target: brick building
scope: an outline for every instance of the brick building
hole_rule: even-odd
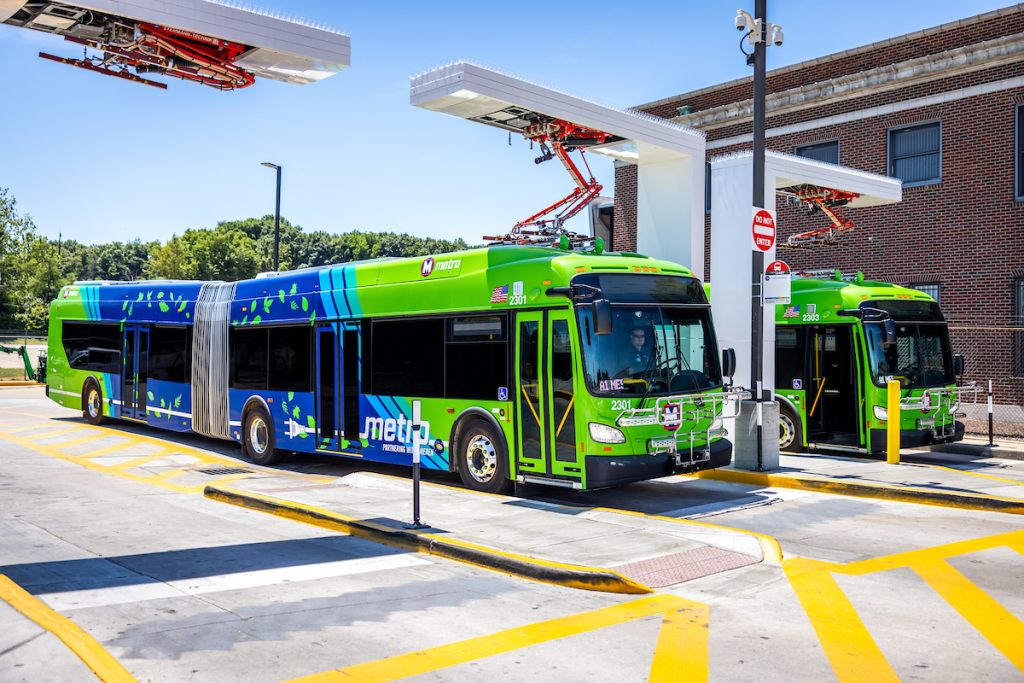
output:
[[[968,379],[995,380],[998,402],[1024,404],[1024,273],[1024,3],[768,72],[766,147],[903,179],[903,203],[846,212],[858,227],[838,244],[805,250],[779,249],[780,256],[799,269],[838,268],[846,272],[862,270],[867,277],[922,288],[937,298],[953,330],[953,347],[967,357]],[[748,77],[646,104],[637,109],[706,131],[709,158],[751,147],[752,77]],[[634,250],[636,237],[636,167],[617,166],[613,248]],[[781,241],[790,234],[828,225],[821,213],[812,215],[780,198],[777,202]]]

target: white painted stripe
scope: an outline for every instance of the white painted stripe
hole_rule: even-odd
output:
[[[147,412],[158,412],[162,414],[167,414],[173,416],[185,418],[192,418],[192,414],[173,410],[154,405],[147,404]]]
[[[142,601],[180,597],[306,581],[392,570],[429,564],[428,560],[414,554],[396,554],[260,570],[185,579],[163,582],[153,582],[86,590],[46,593],[37,595],[52,608],[59,611],[133,603]]]
[[[71,392],[69,391],[56,389],[52,387],[49,390],[51,394],[54,394],[72,396],[79,396],[79,394],[75,392]]]
[[[777,137],[889,114],[951,102],[972,97],[1020,87],[1024,87],[1024,77],[1017,77],[1008,79],[986,83],[950,91],[926,97],[867,108],[824,118],[769,129],[765,131],[766,138]],[[751,133],[707,142],[708,150],[727,147],[738,144],[753,142]]]

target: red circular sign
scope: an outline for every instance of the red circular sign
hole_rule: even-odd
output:
[[[767,265],[765,272],[768,274],[789,274],[791,271],[789,265],[783,261],[779,260],[776,260]]]
[[[774,246],[776,237],[776,231],[775,220],[771,213],[763,208],[755,212],[752,223],[752,234],[754,246],[761,251],[767,252]]]

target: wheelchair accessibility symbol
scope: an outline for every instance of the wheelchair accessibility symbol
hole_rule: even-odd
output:
[[[508,400],[508,388],[504,386],[498,388],[498,401],[504,401]]]

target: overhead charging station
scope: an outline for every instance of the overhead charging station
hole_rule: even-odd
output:
[[[706,260],[704,217],[706,140],[702,132],[642,113],[605,106],[468,62],[458,62],[428,71],[411,78],[410,104],[533,138],[537,124],[559,122],[568,130],[583,128],[590,134],[584,150],[637,166],[637,252],[681,263],[702,276]],[[737,358],[736,383],[746,384],[751,375],[753,306],[763,304],[752,296],[751,250],[756,248],[752,235],[753,154],[749,151],[716,158],[711,163],[711,272],[713,287],[712,308],[720,348],[734,347]],[[782,195],[818,205],[834,226],[804,235],[806,244],[832,240],[836,233],[853,226],[838,215],[838,207],[853,208],[900,202],[901,186],[899,180],[790,155],[768,152],[765,165],[765,197]],[[761,463],[756,462],[757,445],[751,415],[741,412],[733,426],[736,467],[771,469],[778,467],[778,406],[769,401],[764,421]],[[763,390],[774,391],[774,316],[770,309],[763,317]],[[765,253],[765,262],[776,260],[777,239]]]

